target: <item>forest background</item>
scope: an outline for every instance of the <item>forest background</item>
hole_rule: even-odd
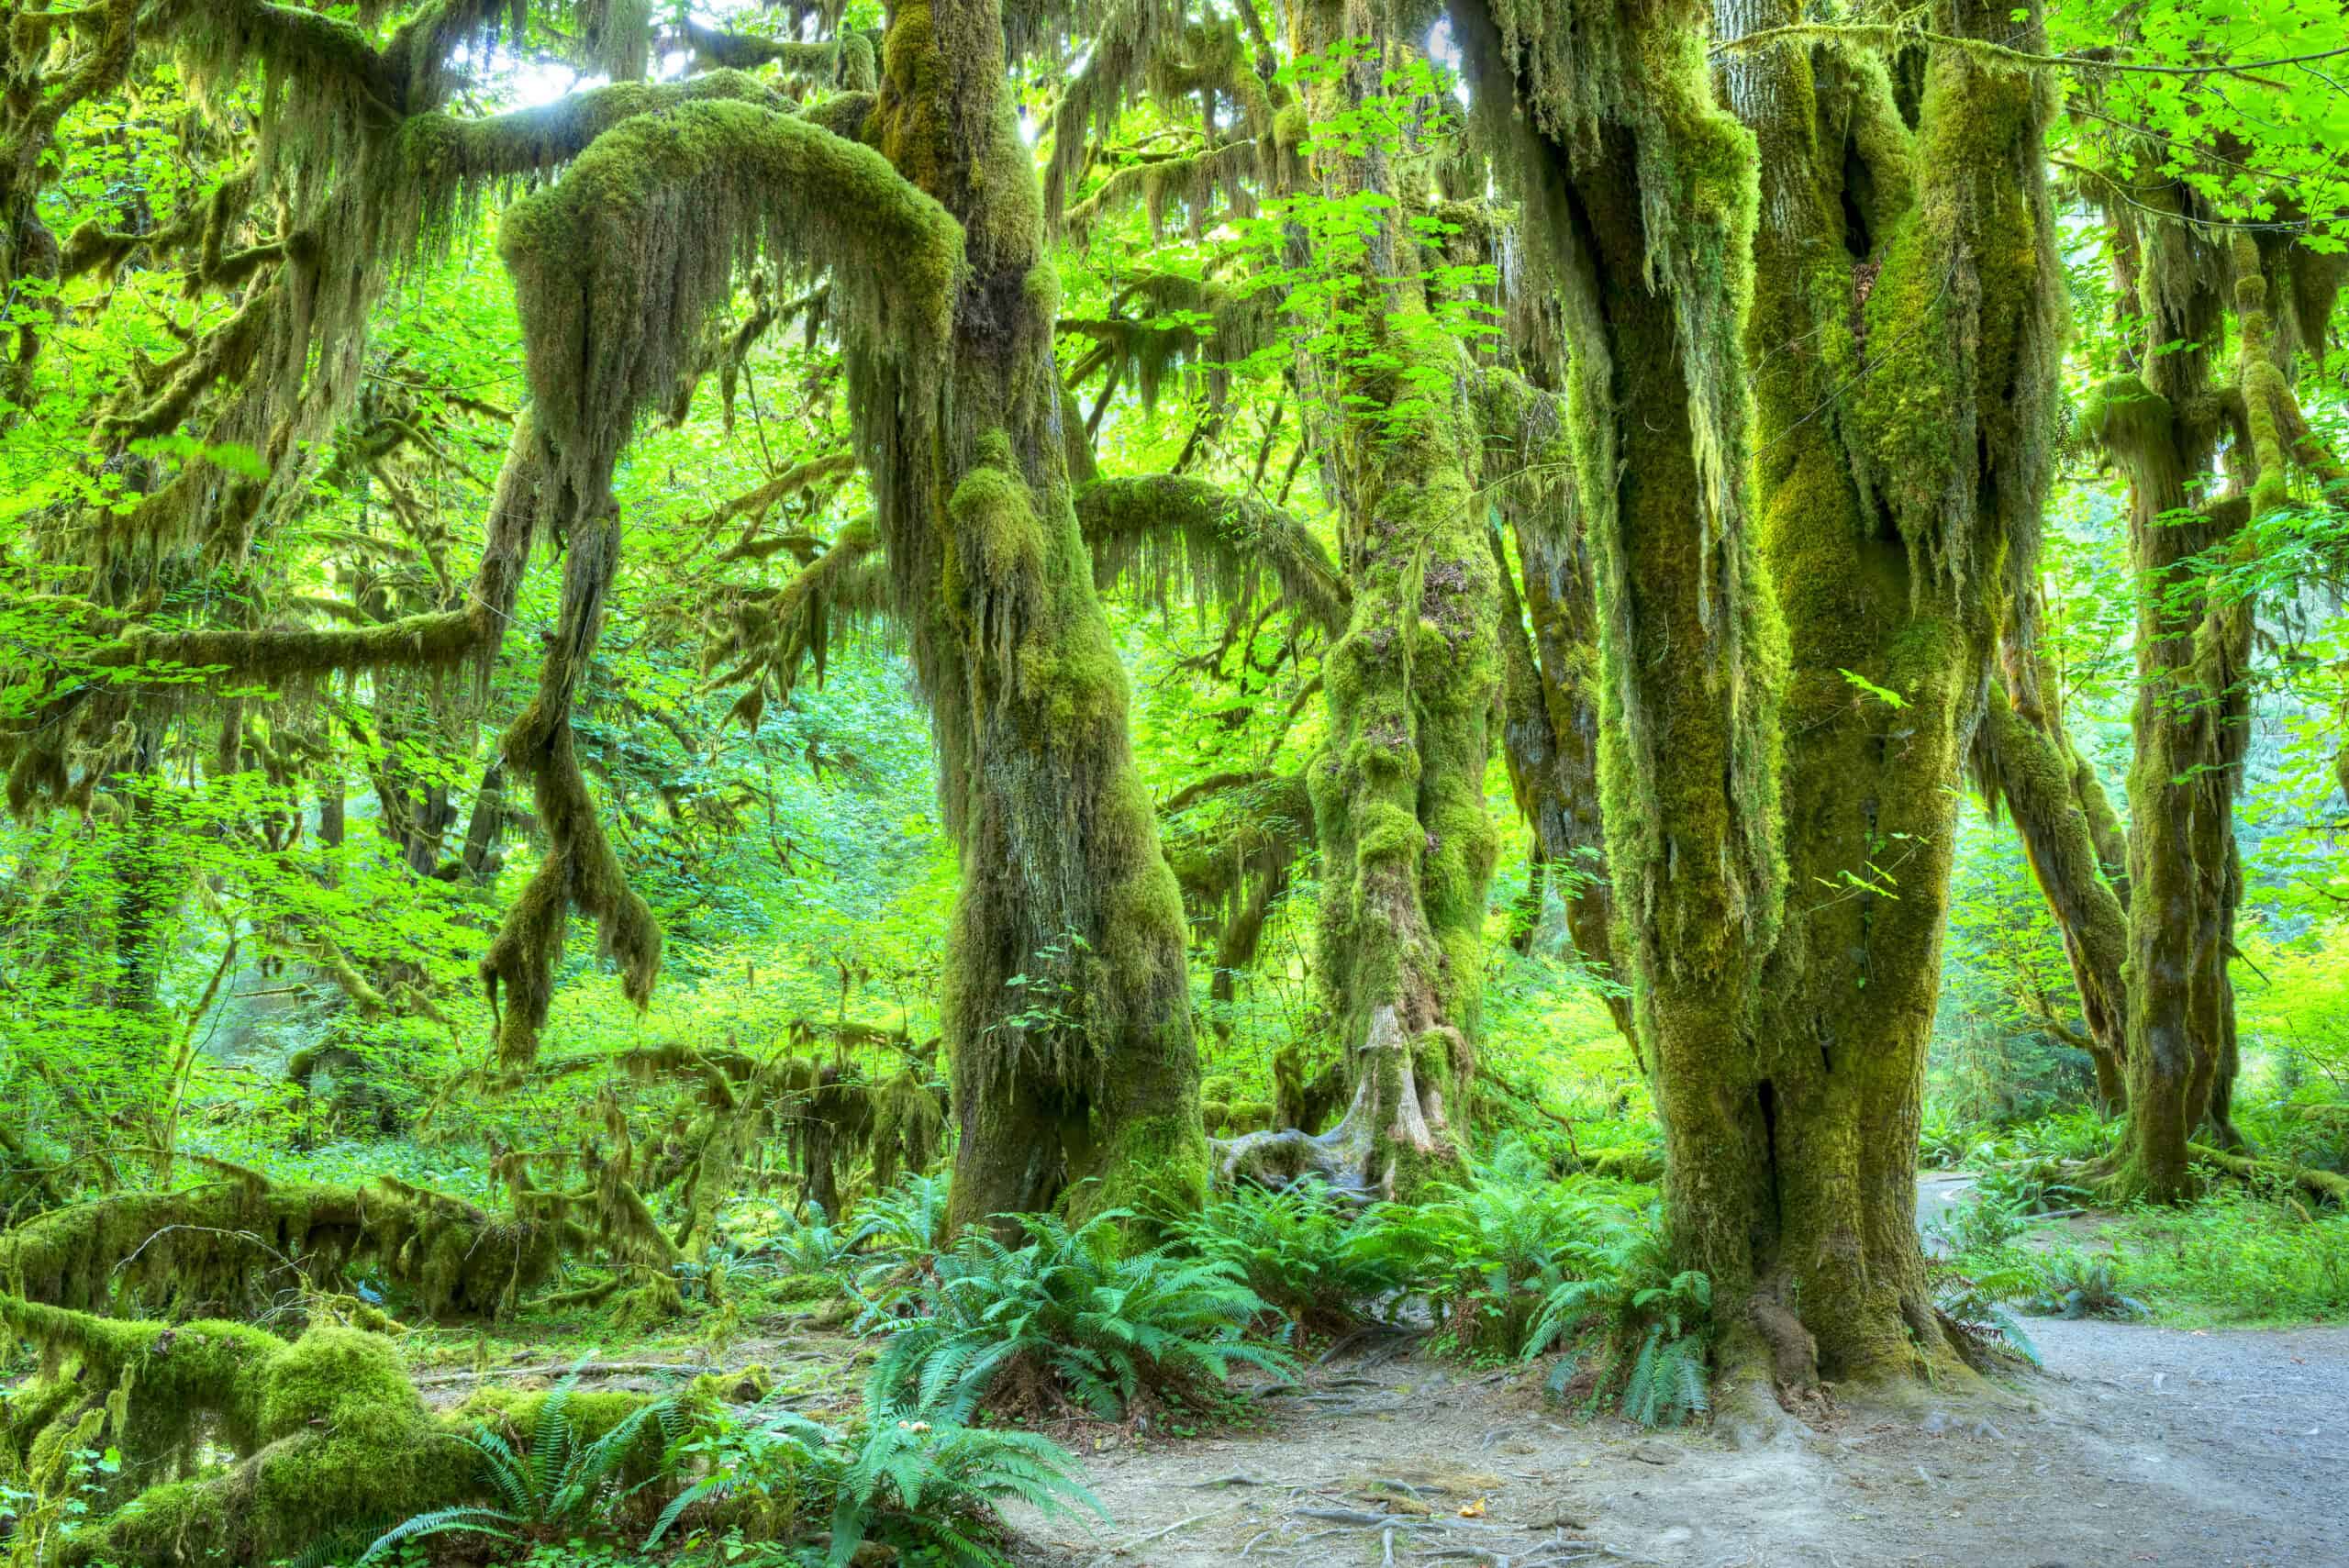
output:
[[[405,221],[421,237],[380,256],[366,227],[309,229],[354,161],[344,121],[364,118],[242,24],[144,7],[173,44],[135,53],[57,8],[18,10],[1,64],[13,136],[61,104],[9,191],[48,238],[6,257],[14,350],[0,406],[0,1183],[11,1294],[38,1296],[42,1218],[179,1194],[188,1207],[139,1212],[153,1251],[57,1266],[56,1306],[286,1314],[286,1325],[486,1314],[502,1333],[702,1347],[711,1362],[775,1313],[896,1335],[940,1314],[909,1276],[874,1282],[952,1245],[964,736],[944,736],[917,669],[936,632],[908,626],[884,569],[858,336],[896,307],[899,258],[861,256],[872,276],[731,246],[709,322],[656,365],[668,395],[624,413],[608,460],[609,511],[556,522],[570,566],[518,573],[497,634],[419,661],[395,640],[457,635],[498,560],[507,468],[529,439],[534,371],[518,296],[513,213],[551,187],[544,148]],[[1964,795],[1949,842],[1879,836],[1858,856],[1805,864],[1785,893],[1805,913],[1836,904],[1931,908],[1942,853],[1951,858],[1920,1140],[1924,1162],[1976,1178],[1939,1241],[1939,1304],[1989,1344],[2015,1342],[2009,1307],[2158,1314],[2167,1321],[2291,1323],[2349,1312],[2349,357],[2335,326],[2349,104],[2338,9],[2286,0],[2107,8],[2055,5],[2009,64],[2049,95],[2043,129],[2065,323],[2033,588],[2038,679],[2116,832],[2131,828],[2147,602],[2239,607],[2244,650],[2224,693],[2237,888],[2220,967],[2233,989],[2232,1105],[2198,1136],[2194,1202],[2136,1205],[2106,1031],[2113,999],[2084,993],[2010,787],[1980,760],[1925,786]],[[1315,51],[1241,5],[1177,7],[1138,35],[1056,13],[1034,21],[1004,96],[1048,195],[1058,373],[1051,398],[1121,683],[1133,768],[1181,892],[1197,1099],[1219,1160],[1229,1140],[1338,1121],[1360,1086],[1361,1002],[1332,976],[1336,889],[1303,764],[1372,721],[1331,690],[1333,562],[1359,560],[1335,463],[1371,328],[1357,236],[1392,223],[1417,261],[1401,270],[1442,361],[1496,379],[1557,327],[1517,213],[1467,131],[1470,94],[1450,24]],[[1175,1256],[1219,1258],[1254,1305],[1210,1309],[1195,1370],[1131,1379],[1062,1371],[1045,1407],[1195,1399],[1269,1329],[1291,1344],[1434,1302],[1432,1323],[1470,1357],[1542,1353],[1589,1327],[1583,1393],[1660,1421],[1703,1413],[1704,1308],[1664,1264],[1653,1191],[1665,1174],[1652,1078],[1631,1038],[1635,988],[1599,834],[1545,824],[1508,676],[1492,675],[1494,723],[1460,767],[1494,828],[1490,890],[1475,889],[1457,1147],[1412,1263],[1360,1220],[1219,1198]],[[2299,484],[2156,583],[2132,555],[2133,480],[2106,398],[2114,375],[2234,347],[2245,325],[2197,344],[2152,324],[2133,294],[2150,199],[2212,251],[2311,282],[2288,366]],[[653,95],[723,77],[819,118],[826,102],[885,91],[900,20],[869,4],[589,7],[482,28],[437,83],[447,113],[554,143],[607,110],[608,83]],[[22,1541],[91,1533],[128,1494],[105,1465],[211,1474],[185,1446],[92,1425],[78,1448],[28,1430],[11,1490]],[[467,1229],[464,1258],[243,1257],[250,1209],[206,1243],[201,1204],[288,1204],[324,1224],[335,1194],[386,1191],[419,1237]],[[1508,530],[1564,461],[1525,450],[1475,475],[1497,568],[1502,665],[1547,654],[1539,563]],[[1076,1028],[1095,1004],[1074,929],[979,1006],[1015,1040]],[[1219,1254],[1213,1233],[1283,1226],[1372,1271],[1330,1301],[1283,1301],[1275,1282],[1301,1265]],[[329,249],[309,308],[337,330],[286,368],[262,280]],[[1471,1172],[1490,1203],[1540,1211],[1538,1261],[1493,1262],[1462,1239]],[[1825,705],[1896,737],[1935,698],[1850,669]],[[489,1217],[573,1228],[542,1267],[477,1262]],[[1922,59],[1932,18],[1827,7],[1818,26]],[[574,790],[517,762],[516,736],[566,706]],[[1598,1277],[1678,1294],[1586,1325],[1565,1288]],[[1395,165],[1396,185],[1318,183],[1271,155]],[[607,557],[599,635],[574,641],[577,561]],[[416,31],[350,8],[307,12],[392,52]],[[485,1354],[473,1329],[422,1329],[412,1358]],[[72,1330],[15,1319],[51,1375]],[[2046,61],[2166,62],[2143,83]],[[2241,76],[2188,69],[2196,61],[2305,61]],[[1196,1209],[1198,1194],[1119,1191],[1120,1204]],[[942,1427],[1008,1397],[983,1376]],[[1603,1263],[1567,1244],[1603,1229],[1619,1249]]]

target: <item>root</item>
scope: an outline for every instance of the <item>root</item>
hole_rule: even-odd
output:
[[[1423,1091],[1411,1050],[1392,1007],[1381,1007],[1375,1016],[1367,1040],[1358,1050],[1355,1094],[1343,1118],[1329,1131],[1317,1135],[1291,1127],[1208,1141],[1217,1184],[1228,1187],[1242,1182],[1278,1190],[1312,1176],[1335,1192],[1359,1200],[1391,1199],[1414,1191],[1432,1174],[1461,1162],[1444,1120],[1441,1095],[1431,1084]]]
[[[2207,1144],[2193,1143],[2188,1147],[2194,1157],[2242,1180],[2266,1184],[2295,1184],[2318,1200],[2349,1209],[2349,1177],[2330,1172],[2224,1151]]]

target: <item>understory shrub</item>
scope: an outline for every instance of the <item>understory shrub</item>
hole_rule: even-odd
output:
[[[1197,1214],[1174,1221],[1169,1232],[1174,1244],[1208,1262],[1227,1267],[1265,1303],[1287,1328],[1337,1333],[1371,1317],[1414,1283],[1401,1258],[1381,1244],[1384,1211],[1360,1209],[1317,1183],[1306,1181],[1278,1191],[1246,1185],[1212,1199]]]
[[[2121,1261],[2116,1255],[2092,1255],[2072,1247],[2048,1254],[2040,1262],[2037,1287],[2028,1300],[2029,1310],[2072,1319],[2097,1318],[2136,1320],[2151,1316],[2143,1301],[2122,1292]]]
[[[916,1406],[961,1423],[982,1407],[1005,1414],[1120,1418],[1141,1401],[1197,1403],[1218,1393],[1235,1366],[1252,1366],[1281,1378],[1293,1368],[1282,1351],[1246,1337],[1247,1327],[1269,1309],[1230,1262],[1186,1259],[1163,1249],[1120,1254],[1119,1223],[1130,1212],[1110,1209],[1074,1228],[1053,1215],[1018,1216],[1025,1241],[1009,1246],[976,1228],[935,1259],[926,1277],[907,1290],[914,1315],[880,1323],[887,1337],[871,1374],[866,1401],[874,1408]]]
[[[2043,1365],[2040,1351],[2007,1305],[2029,1295],[2038,1278],[2035,1267],[2021,1255],[2009,1255],[1976,1266],[1929,1258],[1927,1266],[1935,1305],[1944,1327],[1960,1336],[1969,1359],[1978,1363],[2002,1355],[2018,1357],[2034,1366]]]
[[[659,1479],[658,1471],[630,1484],[628,1459],[648,1440],[646,1429],[657,1426],[667,1441],[683,1437],[685,1424],[676,1401],[663,1398],[642,1405],[589,1441],[572,1417],[581,1370],[592,1352],[564,1374],[540,1405],[528,1445],[519,1450],[494,1427],[483,1426],[462,1438],[478,1457],[480,1484],[497,1499],[495,1503],[444,1507],[416,1515],[387,1530],[367,1547],[359,1562],[374,1561],[403,1542],[459,1531],[507,1540],[548,1540],[602,1533],[624,1499]]]
[[[748,1540],[820,1540],[831,1568],[848,1563],[869,1540],[900,1552],[932,1551],[948,1562],[986,1568],[1005,1563],[992,1506],[1006,1499],[1019,1499],[1052,1518],[1082,1507],[1107,1521],[1108,1514],[1076,1477],[1073,1457],[1040,1434],[972,1427],[936,1412],[883,1404],[871,1407],[853,1425],[837,1429],[775,1405],[764,1404],[744,1410],[716,1406],[674,1451],[681,1463],[704,1472],[704,1477],[672,1501],[643,1544],[647,1551],[681,1539],[687,1549],[707,1548],[710,1561],[737,1562]]]

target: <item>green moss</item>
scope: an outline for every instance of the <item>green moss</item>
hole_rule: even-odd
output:
[[[1208,1158],[1204,1132],[1197,1118],[1185,1113],[1155,1116],[1125,1116],[1097,1127],[1104,1154],[1098,1162],[1099,1179],[1095,1185],[1075,1191],[1070,1206],[1073,1218],[1079,1218],[1111,1208],[1163,1211],[1198,1208],[1207,1197]]]
[[[108,1390],[111,1442],[123,1453],[116,1507],[70,1539],[64,1559],[163,1564],[217,1562],[261,1565],[298,1551],[355,1519],[393,1518],[467,1497],[475,1483],[469,1451],[427,1414],[390,1340],[334,1325],[315,1327],[291,1344],[241,1324],[203,1321],[177,1325],[103,1318],[0,1297],[0,1317],[45,1351],[37,1393],[11,1399],[10,1437],[28,1462],[39,1467],[61,1443],[87,1439],[87,1411]]]
[[[944,196],[952,162],[952,134],[945,119],[951,82],[947,61],[936,40],[931,6],[923,0],[903,0],[893,11],[882,48],[877,95],[862,139],[878,150],[909,182],[933,195]]]

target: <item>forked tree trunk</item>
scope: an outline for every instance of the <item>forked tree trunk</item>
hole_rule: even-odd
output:
[[[1324,866],[1319,963],[1345,1057],[1352,1098],[1341,1122],[1318,1137],[1298,1127],[1246,1135],[1218,1145],[1219,1177],[1279,1185],[1311,1173],[1341,1191],[1408,1198],[1434,1180],[1465,1178],[1467,1152],[1452,1119],[1473,1075],[1483,970],[1482,930],[1497,842],[1482,795],[1500,683],[1498,572],[1469,476],[1474,446],[1465,398],[1466,358],[1431,314],[1411,235],[1396,220],[1390,150],[1331,134],[1314,153],[1311,173],[1323,202],[1357,204],[1362,228],[1317,261],[1334,274],[1341,342],[1327,360],[1299,358],[1299,383],[1317,394],[1325,473],[1340,507],[1341,562],[1353,591],[1346,621],[1324,662],[1330,739],[1307,772]],[[1292,52],[1335,67],[1316,74],[1306,106],[1314,125],[1332,127],[1382,91],[1380,48],[1341,60],[1340,46],[1382,36],[1379,19],[1361,0],[1304,0],[1290,12]]]
[[[1779,47],[1738,59],[1724,73],[1732,102],[1760,137],[1763,196],[1750,349],[1756,369],[1755,511],[1788,640],[1783,801],[1788,895],[1783,929],[1762,980],[1753,1051],[1754,1123],[1765,1162],[1756,1276],[1817,1339],[1821,1374],[1840,1380],[1905,1373],[1920,1357],[1947,1356],[1915,1230],[1916,1153],[1925,1058],[1937,1001],[1961,763],[1979,719],[2001,599],[2032,573],[2056,412],[2061,282],[2043,173],[2047,99],[2030,76],[1991,69],[1954,45],[1932,52],[1910,124],[1882,64]],[[1943,5],[1938,24],[1963,36],[2007,36],[2008,8]],[[1776,0],[1723,0],[1724,33],[1798,19]],[[1837,420],[1812,418],[1820,403],[1854,381]]]
[[[1976,716],[2009,532],[2036,523],[2054,377],[2053,258],[2040,176],[2044,102],[2028,77],[1991,75],[1958,48],[1934,51],[1914,124],[1902,119],[1878,71],[1777,41],[1732,57],[1729,91],[1761,139],[1758,238],[1755,145],[1712,106],[1696,9],[1631,7],[1558,33],[1520,15],[1465,29],[1471,71],[1516,85],[1530,225],[1551,254],[1572,343],[1570,419],[1598,572],[1607,856],[1640,977],[1639,1016],[1667,1137],[1666,1212],[1676,1262],[1712,1276],[1723,1372],[1733,1382],[1766,1373],[1783,1385],[1884,1373],[1945,1352],[1914,1229],[1915,1140],[1945,905],[1955,768]],[[1804,415],[1861,370],[1884,373],[1833,422]],[[1773,6],[1729,5],[1720,18],[1731,37],[1798,18]],[[1757,527],[1746,526],[1738,469],[1752,452]],[[1761,260],[1751,322],[1740,318],[1752,244]],[[1971,33],[1993,20],[1953,6],[1936,24]],[[1749,384],[1762,417],[1748,445]]]

